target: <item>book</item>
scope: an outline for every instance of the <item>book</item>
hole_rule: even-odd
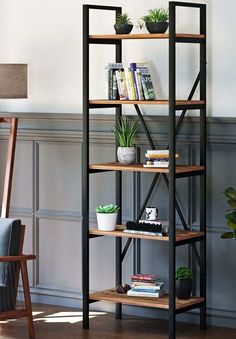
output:
[[[117,92],[118,94],[117,87],[116,77],[114,74],[115,71],[121,69],[123,69],[123,64],[121,63],[109,63],[105,65],[105,99],[111,100],[114,99],[115,95],[117,100]]]
[[[127,88],[128,96],[129,100],[135,100],[134,87],[133,89],[132,81],[132,77],[131,73],[130,68],[126,68],[128,67],[124,68],[125,78],[125,80]]]
[[[145,157],[151,159],[169,159],[169,154],[165,154],[153,153],[149,154],[151,153],[145,153]],[[175,156],[177,160],[179,158],[179,154],[177,154]]]
[[[135,77],[137,85],[138,95],[138,100],[144,100],[144,96],[143,91],[141,79],[141,74],[139,70],[136,70],[135,73]]]
[[[143,280],[153,280],[158,279],[158,275],[156,274],[143,274],[139,273],[141,274],[135,274],[131,276],[131,279],[134,279],[142,281]]]
[[[143,164],[143,167],[150,168],[167,168],[169,167],[169,163],[154,163],[156,164],[152,163],[154,164]]]
[[[135,99],[137,100],[141,100],[139,98],[138,90],[138,87],[135,75],[136,69],[136,63],[130,63],[130,68],[132,76],[133,83],[135,95]]]
[[[124,81],[123,78],[122,74],[124,72],[121,70],[116,70],[115,72],[116,76],[118,91],[120,101],[121,100],[126,100],[128,99],[126,87],[125,89],[125,83],[122,82]]]
[[[137,63],[136,66],[136,70],[140,72],[141,81],[144,95],[145,100],[155,100],[156,98],[152,81],[151,76],[149,69],[148,64],[142,63]]]
[[[133,234],[148,235],[159,236],[163,236],[163,233],[161,232],[144,231],[140,230],[134,230],[126,229],[122,232],[127,233]]]
[[[134,282],[131,287],[132,287],[132,290],[137,291],[157,291],[163,289],[164,285],[164,283],[162,282],[154,284],[154,283],[150,285],[148,283],[138,282]]]
[[[158,286],[160,284],[164,284],[163,282],[159,282],[159,278],[153,282],[151,281],[134,281],[132,285],[131,286],[131,287],[142,286]]]
[[[127,294],[129,296],[146,297],[154,297],[158,298],[163,296],[165,293],[164,289],[163,291],[153,292],[139,292],[135,291],[132,289],[128,291]]]

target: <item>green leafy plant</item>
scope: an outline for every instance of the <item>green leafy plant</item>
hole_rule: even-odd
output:
[[[221,235],[221,238],[226,239],[236,239],[236,192],[234,188],[232,187],[227,187],[223,193],[227,197],[228,201],[227,201],[231,208],[231,209],[228,210],[225,215],[226,219],[226,223],[228,227],[231,231],[230,232],[226,232]]]
[[[99,213],[104,213],[102,214],[110,213],[110,214],[118,212],[119,208],[117,205],[109,204],[107,205],[100,205],[96,207],[96,212]]]
[[[141,30],[143,27],[144,23],[155,22],[167,22],[169,18],[169,13],[167,9],[160,8],[156,8],[154,9],[150,9],[148,12],[148,14],[140,18],[141,21],[138,21],[138,23],[137,28],[138,26]]]
[[[192,270],[187,267],[181,266],[176,270],[175,277],[176,279],[181,280],[190,280],[194,277],[193,276]]]
[[[116,18],[116,25],[122,25],[126,24],[128,25],[132,25],[131,19],[130,18],[128,14],[126,13],[121,13],[123,14],[119,14]]]
[[[138,125],[138,121],[134,121],[130,118],[128,117],[121,117],[116,123],[113,130],[112,131],[116,136],[120,147],[129,147],[133,146],[133,142],[134,138],[137,133],[139,128]]]

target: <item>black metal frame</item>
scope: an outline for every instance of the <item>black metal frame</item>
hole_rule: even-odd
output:
[[[176,314],[200,307],[200,328],[206,330],[206,5],[202,4],[170,1],[169,6],[169,147],[170,158],[169,163],[169,175],[156,173],[154,177],[142,206],[140,206],[140,173],[134,173],[133,181],[134,207],[134,219],[140,219],[150,198],[154,188],[159,178],[163,177],[169,191],[169,338],[175,338]],[[82,227],[82,262],[83,270],[82,274],[83,288],[83,325],[85,329],[89,328],[89,304],[96,301],[89,298],[89,239],[99,237],[99,235],[89,235],[89,174],[103,172],[103,170],[89,170],[89,108],[97,108],[112,107],[116,108],[116,120],[122,115],[122,105],[113,103],[103,104],[89,104],[89,44],[114,44],[116,51],[116,62],[122,62],[122,40],[110,39],[95,40],[89,38],[89,10],[106,10],[115,12],[116,16],[122,12],[122,7],[87,5],[83,5],[83,158],[82,181],[82,212],[83,216]],[[175,286],[176,246],[184,245],[189,243],[192,247],[192,252],[197,262],[200,266],[200,296],[204,298],[204,302],[176,311]],[[176,243],[176,210],[185,230],[189,228],[176,197],[176,179],[200,174],[200,230],[205,235],[186,241]],[[200,165],[205,167],[204,170],[182,175],[175,173],[176,138],[181,129],[186,112],[191,109],[200,109]],[[200,70],[187,99],[192,99],[198,85],[200,86],[200,100],[205,102],[197,105],[176,105],[176,43],[198,43],[200,47]],[[200,32],[205,38],[184,38],[176,37],[176,7],[185,7],[196,8],[200,10]],[[133,239],[133,273],[141,272],[141,262],[140,258],[141,246],[141,240],[129,238],[122,250],[122,238],[116,237],[116,284],[122,283],[122,263]],[[116,203],[122,207],[122,171],[116,171]],[[139,107],[136,103],[134,106],[148,140],[151,148],[155,150],[155,146]],[[116,318],[122,319],[122,304],[116,304]],[[183,110],[180,116],[176,124],[176,110]],[[118,216],[118,223],[122,224],[122,211],[121,208]],[[200,242],[200,256],[195,245],[196,240]],[[137,146],[137,161],[140,161],[140,150]]]

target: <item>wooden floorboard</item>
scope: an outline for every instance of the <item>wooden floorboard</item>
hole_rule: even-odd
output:
[[[114,314],[106,314],[103,312],[94,312],[90,321],[90,330],[83,330],[82,325],[81,310],[63,307],[58,307],[39,304],[34,304],[33,307],[34,312],[43,312],[34,316],[34,322],[36,334],[36,339],[76,339],[80,338],[87,339],[145,339],[168,339],[168,322],[164,320],[152,319],[128,316],[124,315],[124,320],[115,320]],[[228,329],[220,327],[209,327],[207,331],[201,331],[197,325],[177,322],[177,339],[231,339],[236,338],[236,329]],[[19,319],[0,324],[0,339],[24,339],[28,338],[27,333],[27,324],[26,319]]]

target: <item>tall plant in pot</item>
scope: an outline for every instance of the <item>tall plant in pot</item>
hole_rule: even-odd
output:
[[[169,24],[168,22],[169,18],[169,14],[168,10],[161,8],[155,8],[149,10],[147,15],[144,16],[140,18],[141,22],[139,20],[138,25],[138,27],[142,29],[145,22],[145,24],[147,29],[151,34],[156,33],[165,33],[167,29]]]
[[[98,229],[104,231],[114,231],[116,227],[116,224],[117,216],[119,208],[117,205],[109,204],[107,205],[100,205],[96,207],[97,221],[98,225]]]
[[[127,13],[122,13],[118,15],[117,14],[116,21],[114,26],[116,33],[117,34],[128,34],[132,31],[133,25],[129,16]]]
[[[192,287],[192,283],[193,275],[191,269],[187,268],[189,267],[180,266],[176,271],[175,277],[176,279],[176,294],[179,299],[189,299],[191,295]]]
[[[226,239],[232,239],[236,240],[236,192],[234,188],[233,187],[229,187],[225,189],[224,194],[228,200],[227,201],[231,209],[228,210],[225,215],[227,225],[230,231],[231,232],[226,232],[221,235],[221,238]]]
[[[134,121],[129,117],[121,117],[116,123],[112,132],[116,135],[119,146],[117,150],[117,155],[118,161],[122,164],[130,164],[134,162],[135,160],[135,149],[133,145],[134,138],[136,135],[138,131],[138,121]]]

